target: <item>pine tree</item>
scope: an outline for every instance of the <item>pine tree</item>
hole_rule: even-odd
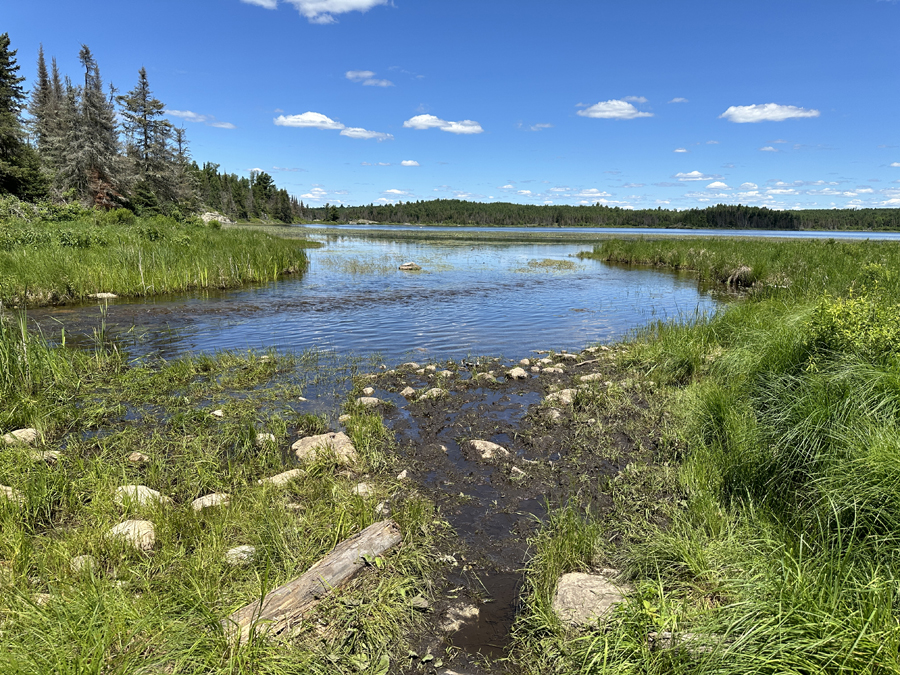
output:
[[[26,144],[21,114],[25,106],[26,95],[21,85],[25,78],[17,75],[19,67],[16,61],[16,50],[11,50],[9,35],[5,33],[0,36],[0,193],[9,193],[24,199],[35,199],[46,193],[46,183],[40,171],[39,158],[33,149]]]

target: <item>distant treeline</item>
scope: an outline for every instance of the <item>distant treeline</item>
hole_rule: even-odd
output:
[[[340,222],[355,220],[368,220],[386,223],[417,223],[498,226],[571,226],[711,229],[814,230],[900,230],[900,209],[866,209],[782,211],[762,207],[735,205],[717,205],[706,208],[681,211],[669,210],[631,210],[600,205],[586,206],[548,205],[544,206],[507,203],[483,203],[441,199],[431,201],[399,202],[395,205],[375,205],[351,207],[302,208],[302,214],[307,218]]]

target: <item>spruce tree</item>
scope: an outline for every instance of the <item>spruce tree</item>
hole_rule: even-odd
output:
[[[33,200],[43,195],[47,189],[40,171],[38,156],[25,141],[25,134],[21,118],[21,114],[25,106],[26,95],[21,85],[25,78],[18,76],[19,67],[16,60],[16,50],[10,49],[9,35],[5,33],[0,36],[0,193],[9,193],[23,199]]]

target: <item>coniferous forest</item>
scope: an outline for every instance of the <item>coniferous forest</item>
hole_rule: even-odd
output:
[[[28,92],[7,33],[0,35],[0,196],[9,195],[60,214],[62,204],[107,210],[125,208],[141,216],[165,215],[179,219],[210,209],[238,221],[261,220],[285,223],[308,221],[345,222],[364,220],[386,223],[569,227],[574,226],[715,229],[815,230],[900,230],[900,209],[852,209],[785,211],[752,206],[722,205],[680,211],[657,209],[636,210],[600,205],[537,205],[437,200],[362,206],[309,206],[278,187],[270,174],[252,172],[249,178],[219,171],[219,165],[208,161],[199,166],[191,156],[185,130],[165,119],[165,104],[154,96],[144,68],[139,69],[134,87],[122,95],[112,86],[104,87],[98,62],[85,44],[78,53],[82,69],[75,78],[60,73],[54,57],[48,66],[42,47],[37,55],[37,78]]]

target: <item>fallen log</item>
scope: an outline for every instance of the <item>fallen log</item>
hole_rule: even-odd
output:
[[[365,566],[364,557],[377,557],[399,544],[402,538],[399,527],[393,520],[388,519],[372,525],[341,543],[300,577],[270,592],[260,601],[256,601],[236,611],[221,622],[230,643],[244,643],[248,641],[252,633],[259,634],[277,635],[294,626],[329,594],[352,580]]]

